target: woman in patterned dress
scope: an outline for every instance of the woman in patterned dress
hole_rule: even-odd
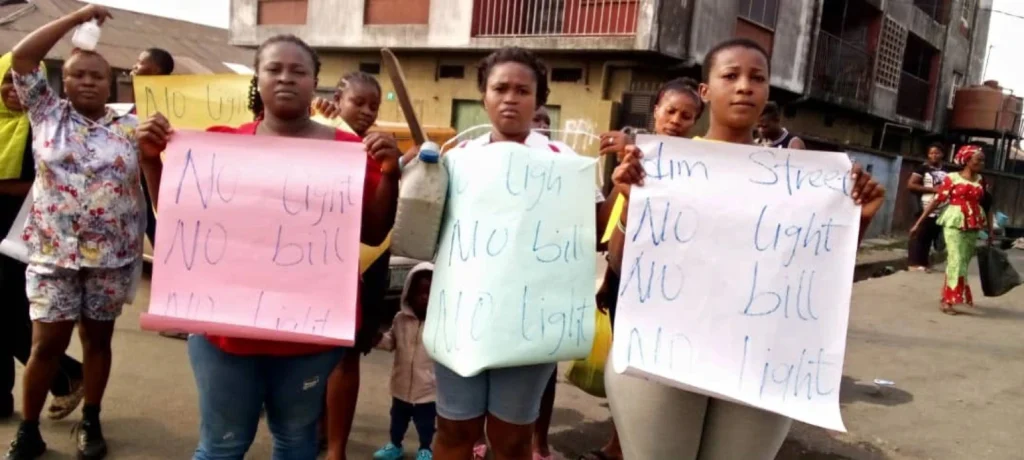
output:
[[[961,167],[961,171],[947,175],[933,200],[911,230],[913,236],[920,231],[924,218],[943,204],[949,204],[939,215],[937,223],[943,230],[947,251],[947,264],[945,282],[943,287],[940,308],[943,313],[956,315],[955,305],[966,304],[973,307],[973,301],[970,288],[966,280],[969,263],[974,254],[976,242],[981,231],[991,229],[991,221],[982,205],[983,198],[985,194],[984,183],[980,174],[984,167],[985,157],[981,147],[968,145],[960,148],[955,157],[954,163]],[[992,232],[989,230],[989,243],[991,243]]]

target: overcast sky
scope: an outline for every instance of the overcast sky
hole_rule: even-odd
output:
[[[1024,93],[1024,64],[1019,59],[1020,47],[1024,45],[1024,19],[993,13],[991,23],[989,41],[990,49],[989,63],[984,78],[999,80],[1002,86],[1013,89],[1018,93]],[[122,9],[133,10],[155,15],[171,17],[208,25],[224,28],[228,27],[230,0],[94,0],[95,2]],[[993,9],[1024,16],[1024,0],[994,0]],[[979,52],[988,52],[989,50],[979,50]]]

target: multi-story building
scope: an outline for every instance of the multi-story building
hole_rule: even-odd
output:
[[[231,44],[252,47],[276,33],[295,33],[320,50],[324,65],[321,81],[327,87],[347,71],[362,70],[380,75],[379,48],[391,47],[400,57],[419,118],[427,124],[453,126],[459,130],[486,122],[476,84],[476,62],[493,48],[512,44],[536,50],[551,67],[551,111],[558,128],[596,132],[649,122],[653,92],[662,81],[678,75],[698,76],[701,59],[715,43],[738,35],[762,42],[771,54],[773,97],[785,106],[788,127],[822,146],[863,146],[908,153],[919,148],[916,140],[942,131],[953,88],[980,80],[991,0],[694,0],[678,2],[655,0],[232,0]],[[381,117],[385,119],[402,120],[387,77],[380,79],[386,95]]]

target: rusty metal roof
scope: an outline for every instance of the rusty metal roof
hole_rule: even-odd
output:
[[[158,47],[169,51],[175,59],[175,74],[234,73],[224,62],[251,65],[253,58],[253,50],[228,45],[228,30],[172,19],[115,9],[110,9],[114,18],[105,23],[97,50],[107,59],[114,68],[131,69],[141,51],[151,47]],[[86,4],[73,0],[35,0],[30,4],[12,4],[0,7],[0,50],[9,50],[28,33],[49,22],[82,7]],[[57,43],[46,59],[63,61],[72,49],[69,36]]]

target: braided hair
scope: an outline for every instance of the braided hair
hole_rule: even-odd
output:
[[[679,77],[665,83],[660,87],[655,100],[655,106],[659,105],[662,101],[663,97],[670,92],[676,92],[690,96],[695,102],[698,108],[695,118],[699,118],[703,112],[704,108],[704,104],[697,92],[698,84],[693,78],[683,77]]]
[[[338,92],[343,93],[355,84],[363,84],[375,88],[378,94],[382,94],[382,89],[377,79],[368,73],[360,71],[356,71],[343,75],[337,84]]]
[[[258,75],[260,63],[260,57],[265,48],[271,45],[279,43],[288,43],[293,44],[301,48],[308,53],[312,60],[314,65],[314,78],[318,78],[321,67],[321,62],[318,55],[314,49],[301,39],[294,35],[290,34],[282,34],[271,37],[266,40],[257,48],[254,63],[256,72],[253,76],[250,85],[248,107],[253,114],[255,120],[263,119],[264,105],[258,90]]]
[[[477,81],[479,92],[486,93],[487,81],[494,67],[500,64],[513,62],[521,64],[532,70],[537,85],[536,98],[536,107],[545,106],[550,92],[548,80],[548,71],[546,65],[532,52],[523,48],[515,47],[505,47],[494,52],[481,61],[478,68]]]

